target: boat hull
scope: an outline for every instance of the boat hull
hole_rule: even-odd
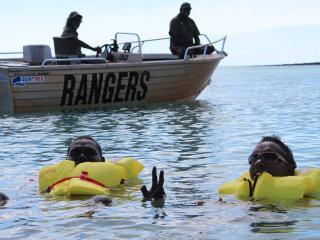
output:
[[[183,101],[195,99],[209,83],[211,76],[224,55],[216,54],[191,59],[187,61],[179,60],[157,61],[129,63],[91,64],[57,65],[33,66],[15,65],[11,66],[10,64],[0,66],[0,111],[5,112],[36,111],[41,110],[98,107],[112,106],[122,104],[154,103],[161,102]]]

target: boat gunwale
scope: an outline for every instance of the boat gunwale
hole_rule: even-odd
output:
[[[211,55],[207,55],[203,56],[201,55],[195,58],[192,58],[186,61],[182,59],[174,60],[158,60],[152,61],[130,62],[122,62],[108,63],[106,64],[102,63],[84,64],[62,65],[47,65],[43,66],[39,65],[31,65],[13,66],[5,65],[1,64],[1,58],[0,61],[0,69],[6,69],[11,72],[18,71],[36,71],[59,70],[83,70],[106,69],[104,70],[118,68],[142,67],[146,66],[147,67],[169,65],[179,65],[198,64],[204,62],[210,62],[216,60],[221,61],[225,56],[222,54],[213,54]]]

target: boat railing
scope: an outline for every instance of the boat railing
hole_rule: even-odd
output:
[[[222,43],[220,50],[215,49],[217,53],[224,53],[224,49],[226,38],[226,36],[222,38],[212,42],[206,34],[201,34],[199,35],[206,39],[207,43],[195,46],[189,47],[186,49],[184,57],[184,61],[188,61],[189,60],[190,50],[193,49],[203,49],[203,56],[205,56],[207,51],[208,46],[210,46],[220,42]],[[131,33],[119,32],[120,33],[116,33],[115,37],[116,41],[118,39],[118,35],[133,35],[137,37],[138,41],[132,41],[129,43],[138,45],[134,46],[130,49],[130,53],[133,53],[135,49],[139,48],[138,52],[142,58],[142,49],[143,45],[147,42],[151,42],[164,40],[168,40],[171,38],[169,37],[156,38],[152,39],[142,40],[141,39],[139,35],[135,33]],[[117,43],[120,45],[127,43],[125,42],[120,42],[122,43]]]
[[[209,43],[205,44],[203,44],[195,46],[188,47],[185,52],[184,57],[184,61],[188,61],[190,58],[190,50],[196,49],[200,49],[204,51],[203,52],[202,56],[204,57],[206,55],[208,47],[213,45],[221,41],[222,45],[220,50],[216,50],[217,53],[223,53],[224,55],[224,47],[226,39],[226,36],[222,38],[212,42],[210,40],[205,34],[200,34],[203,36],[207,39]]]
[[[140,49],[138,51],[139,55],[140,53],[141,60],[142,58],[142,40],[141,42],[140,37],[137,33],[121,32],[117,32],[115,35],[115,39],[117,43],[118,41],[118,36],[121,35],[128,35],[135,36],[137,39],[137,41],[132,41],[129,43],[137,43],[137,46],[133,47],[130,51],[130,52],[134,52],[132,51],[136,48]],[[118,43],[121,44],[125,44],[125,42],[123,43]]]
[[[101,57],[97,57],[93,58],[54,58],[46,59],[42,62],[41,67],[43,67],[49,63],[60,64],[58,63],[68,62],[72,64],[76,64],[84,62],[87,63],[99,63],[99,62],[107,64],[108,63],[106,59]]]
[[[143,47],[144,43],[148,42],[159,41],[164,40],[168,40],[171,38],[169,37],[164,37],[162,38],[158,38],[152,39],[142,40],[140,41],[141,45],[141,49]],[[138,46],[134,46],[132,49],[132,51],[139,46],[137,45]]]
[[[124,32],[117,32],[115,35],[115,41],[116,45],[124,45],[129,42],[130,48],[126,49],[129,54],[134,53],[135,50],[138,49],[137,54],[142,61],[143,59],[142,47],[146,42],[151,42],[164,40],[168,40],[171,38],[169,37],[156,38],[152,39],[141,40],[140,36],[136,33]],[[86,58],[87,57],[81,58],[54,58],[50,57],[52,58],[47,58],[42,61],[41,65],[42,67],[49,64],[56,64],[69,62],[70,64],[89,63],[108,63],[107,59],[103,57],[98,57],[94,58],[90,57]],[[209,46],[213,45],[221,41],[222,45],[220,51],[216,49],[216,52],[224,54],[224,47],[226,39],[226,36],[218,40],[212,42],[207,35],[203,34],[199,35],[206,39],[208,43],[195,46],[188,47],[185,52],[183,60],[188,61],[190,57],[191,50],[196,49],[201,49],[203,57],[206,55]],[[136,37],[137,41],[123,42],[118,42],[120,35],[125,35],[132,36]],[[15,52],[0,52],[0,55],[12,55],[23,54],[23,52],[13,51]],[[133,48],[130,44],[134,44]]]
[[[19,54],[23,54],[23,52],[0,52],[0,55],[8,55]]]
[[[11,51],[13,52],[0,52],[0,60],[3,61],[17,61],[21,60],[21,54],[23,54],[23,52],[15,51]],[[15,56],[12,56],[13,54]],[[10,54],[11,56],[9,56]]]

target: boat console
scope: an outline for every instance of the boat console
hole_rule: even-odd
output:
[[[41,65],[44,60],[52,58],[51,50],[49,46],[47,45],[26,45],[24,46],[23,47],[23,61],[30,64],[31,65]]]

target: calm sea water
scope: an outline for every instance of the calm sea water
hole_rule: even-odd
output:
[[[231,196],[224,197],[225,202],[219,202],[218,187],[223,183],[235,178],[248,169],[247,157],[263,135],[277,134],[291,147],[299,168],[320,167],[320,96],[320,68],[316,66],[293,66],[289,67],[219,67],[213,78],[213,82],[196,101],[180,104],[167,104],[77,112],[28,113],[8,115],[0,115],[0,174],[1,188],[11,199],[7,205],[0,208],[0,239],[151,239],[161,237],[179,239],[298,239],[319,239],[320,201],[307,199],[293,203],[280,202],[273,205],[241,201]],[[37,174],[40,168],[46,165],[56,163],[65,158],[68,144],[73,137],[87,134],[93,136],[101,143],[105,157],[113,159],[128,156],[139,159],[145,166],[139,180],[129,183],[125,187],[117,188],[111,193],[113,205],[109,207],[94,204],[88,199],[51,198],[38,194]],[[165,170],[165,186],[167,197],[164,205],[159,207],[149,202],[143,202],[139,189],[142,184],[150,186],[152,165]]]

